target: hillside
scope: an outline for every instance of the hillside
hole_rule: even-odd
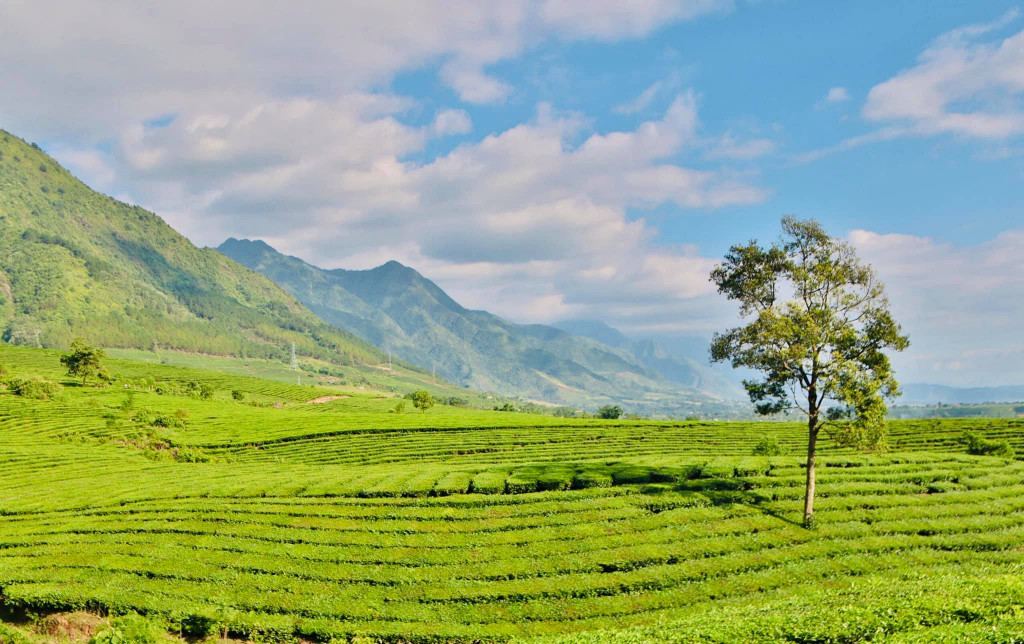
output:
[[[0,531],[0,642],[66,644],[61,627],[87,620],[101,628],[149,627],[158,637],[96,640],[171,643],[213,641],[216,632],[251,642],[565,642],[992,642],[1018,642],[1024,594],[1024,461],[968,454],[959,439],[964,429],[1024,449],[1024,420],[899,421],[890,424],[890,453],[862,454],[820,439],[818,527],[810,531],[799,525],[807,428],[799,423],[706,423],[571,419],[444,406],[394,413],[394,396],[327,389],[123,359],[106,360],[115,386],[85,386],[65,376],[56,351],[0,346]],[[772,435],[786,453],[776,456],[751,456],[755,445]],[[55,389],[45,399],[29,396],[18,384],[36,379]]]
[[[377,349],[357,337],[326,324],[271,281],[212,250],[197,248],[153,213],[92,191],[37,147],[0,130],[0,276],[0,337],[8,343],[46,347],[65,347],[76,335],[109,347],[152,349],[158,347],[209,354],[287,359],[293,341],[299,354],[334,364],[376,363],[386,360]]]
[[[902,385],[903,395],[899,400],[899,404],[913,405],[1000,403],[1024,402],[1024,386],[1016,386],[980,387],[964,388],[922,383],[907,383]]]
[[[603,322],[590,320],[563,320],[552,326],[583,337],[588,337],[613,347],[627,351],[644,366],[668,380],[699,391],[723,398],[741,400],[747,398],[734,373],[727,377],[714,368],[705,365],[708,358],[708,343],[695,338],[678,339],[674,344],[681,345],[685,343],[691,345],[687,351],[665,346],[665,341],[651,338],[633,339]],[[731,371],[731,366],[725,366]]]
[[[592,407],[607,403],[620,403],[629,411],[647,413],[693,413],[722,405],[716,398],[687,384],[673,383],[646,366],[632,352],[548,326],[514,324],[487,312],[466,309],[449,297],[443,290],[411,268],[393,261],[370,270],[325,270],[280,253],[261,241],[228,239],[217,250],[274,280],[326,321],[347,330],[404,359],[468,387],[554,403]]]

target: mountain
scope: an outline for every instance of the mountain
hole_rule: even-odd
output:
[[[0,337],[10,343],[64,348],[77,335],[108,347],[145,348],[161,347],[210,354],[286,358],[294,341],[298,353],[336,364],[379,363],[387,358],[366,341],[327,324],[273,282],[213,250],[197,248],[155,214],[92,191],[34,145],[0,129]]]
[[[620,403],[629,411],[648,413],[693,413],[703,406],[720,404],[716,397],[670,381],[643,364],[631,351],[549,326],[514,324],[488,312],[466,309],[415,270],[393,261],[369,270],[320,269],[295,257],[283,255],[262,241],[228,239],[217,250],[276,281],[326,321],[347,330],[412,363],[435,369],[447,379],[473,388],[559,404],[590,407],[607,403]]]
[[[686,387],[722,398],[740,400],[747,396],[736,379],[704,364],[693,356],[700,356],[706,363],[707,357],[707,341],[696,338],[687,338],[663,340],[650,338],[638,340],[631,339],[618,330],[600,321],[588,320],[567,320],[558,322],[553,326],[577,335],[590,338],[628,352],[636,361],[670,381]],[[677,347],[674,351],[664,346],[668,341]]]
[[[964,404],[997,403],[1024,402],[1024,386],[1007,386],[962,388],[931,384],[915,383],[909,383],[902,386],[903,394],[895,403],[904,405]]]

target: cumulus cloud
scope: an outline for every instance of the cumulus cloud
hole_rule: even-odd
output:
[[[756,158],[772,153],[775,148],[775,144],[772,140],[764,138],[756,138],[742,141],[735,138],[729,133],[725,133],[713,146],[705,156],[711,159],[721,159],[748,160]]]
[[[1001,140],[1024,133],[1024,106],[1020,103],[1024,89],[1024,30],[1003,39],[978,41],[984,36],[1009,24],[1018,17],[1014,10],[992,24],[966,26],[947,33],[935,40],[919,57],[917,65],[872,88],[862,111],[863,116],[871,121],[904,125],[913,133],[924,135],[947,133],[970,138]]]
[[[834,87],[829,89],[825,97],[825,102],[830,103],[836,103],[848,101],[850,97],[847,88],[839,86],[841,87]]]
[[[873,265],[887,286],[894,314],[910,334],[913,349],[896,360],[904,381],[939,382],[963,386],[1007,384],[1008,379],[1024,380],[1021,360],[1024,350],[1020,321],[1024,316],[1024,229],[1007,231],[988,241],[973,245],[959,246],[925,237],[899,234],[882,234],[861,230],[851,231],[849,238],[864,259]]]
[[[285,251],[326,266],[367,267],[395,258],[421,270],[470,306],[484,307],[518,320],[548,321],[566,317],[597,317],[638,329],[707,327],[714,314],[706,275],[711,263],[691,247],[669,247],[656,242],[657,230],[643,218],[645,209],[665,204],[704,209],[762,202],[768,195],[754,176],[734,177],[710,164],[695,170],[679,160],[698,145],[698,99],[670,79],[659,83],[635,111],[651,109],[656,96],[670,104],[625,131],[590,131],[586,115],[560,113],[550,105],[539,105],[534,118],[461,143],[437,158],[420,159],[433,138],[474,133],[474,123],[462,106],[428,104],[390,90],[397,74],[428,69],[464,103],[498,103],[518,98],[499,65],[549,41],[616,41],[643,36],[668,24],[732,8],[728,0],[640,0],[631,3],[536,0],[460,4],[423,0],[371,3],[322,0],[304,3],[301,11],[282,3],[234,0],[213,3],[185,0],[172,4],[98,2],[87,5],[67,2],[57,11],[37,3],[0,3],[0,83],[6,95],[0,113],[5,127],[42,143],[95,186],[150,207],[199,244],[216,244],[228,236],[260,237]],[[756,146],[730,158],[758,153]]]

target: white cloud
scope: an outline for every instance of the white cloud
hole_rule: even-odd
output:
[[[1007,231],[988,241],[973,245],[959,246],[925,237],[897,234],[881,234],[860,230],[852,231],[849,236],[863,258],[874,266],[888,289],[894,314],[911,336],[912,349],[897,359],[903,381],[931,381],[964,386],[1024,383],[1024,370],[1021,366],[1021,350],[1011,349],[1021,346],[1021,321],[1024,317],[1024,233],[1023,229]]]
[[[1005,26],[1016,18],[1016,12],[1010,12],[995,23],[962,27],[939,37],[919,57],[917,65],[872,88],[861,113],[870,121],[902,125],[918,135],[953,134],[968,138],[1001,140],[1024,133],[1024,106],[1020,103],[1024,89],[1024,30],[999,41],[977,42],[979,38]]]
[[[705,156],[711,159],[725,159],[748,160],[764,156],[773,152],[776,144],[770,139],[758,138],[743,141],[737,140],[728,132],[719,139]]]
[[[829,89],[826,95],[825,100],[826,103],[837,103],[849,100],[850,96],[846,87],[834,87]]]
[[[442,136],[456,134],[464,134],[469,133],[472,129],[472,122],[469,115],[463,110],[447,109],[438,113],[434,122],[433,129],[436,134]]]
[[[632,114],[643,110],[650,106],[653,101],[661,90],[663,83],[660,81],[651,85],[640,94],[632,101],[612,107],[614,112],[624,114]]]

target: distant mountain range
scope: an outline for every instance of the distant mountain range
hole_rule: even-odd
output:
[[[369,270],[322,269],[277,251],[262,241],[231,239],[219,246],[218,251],[274,280],[326,321],[348,331],[405,360],[429,369],[434,368],[448,380],[477,389],[557,404],[591,407],[608,403],[622,404],[629,411],[648,413],[693,413],[721,406],[723,399],[741,397],[736,387],[712,371],[687,358],[674,357],[652,342],[635,342],[602,323],[575,321],[553,326],[513,324],[491,313],[463,308],[434,283],[411,268],[393,261]]]
[[[995,403],[1024,402],[1024,386],[1009,386],[962,388],[931,384],[907,383],[902,386],[903,394],[895,403],[903,405],[966,404]]]

